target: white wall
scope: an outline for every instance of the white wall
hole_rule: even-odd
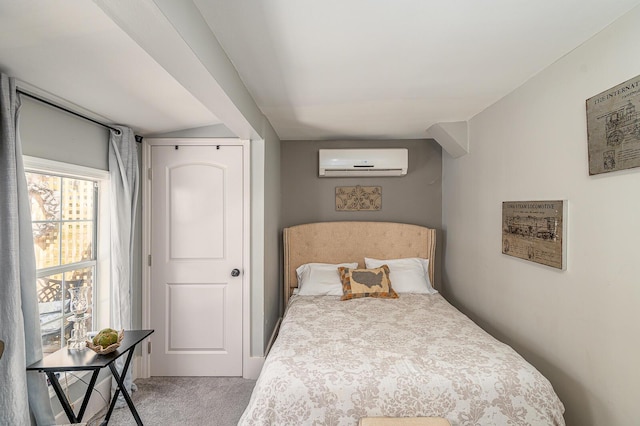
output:
[[[444,278],[446,295],[456,305],[496,336],[510,344],[549,378],[566,407],[566,419],[568,425],[631,425],[640,422],[638,411],[640,374],[640,168],[591,177],[588,173],[585,104],[586,99],[639,74],[640,7],[636,9],[507,96],[470,120],[470,153],[458,159],[443,155],[443,219],[445,238]],[[565,272],[501,255],[501,202],[509,200],[540,200],[565,199],[569,200],[568,227],[568,268]]]
[[[21,95],[20,122],[19,129],[24,155],[64,162],[102,170],[108,170],[108,151],[109,129],[86,120],[81,119],[63,111],[32,99]]]
[[[147,138],[182,138],[180,137],[189,138],[234,138],[237,136],[232,132],[223,124],[216,124],[218,125],[207,126],[196,128],[150,135],[146,135]]]

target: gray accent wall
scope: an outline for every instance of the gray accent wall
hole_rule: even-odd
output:
[[[265,144],[264,195],[264,243],[263,247],[264,265],[264,299],[262,303],[264,308],[263,327],[263,353],[268,349],[268,345],[277,325],[281,310],[280,302],[282,301],[281,285],[282,275],[280,266],[282,249],[280,244],[281,214],[281,142],[272,127],[266,123],[263,132]]]
[[[415,224],[440,229],[442,225],[442,149],[434,140],[430,139],[417,140],[326,141],[281,141],[281,208],[282,226],[286,227],[306,223],[329,221],[385,221]],[[318,178],[318,149],[335,149],[337,148],[407,148],[409,153],[409,165],[407,175],[402,177],[326,178]],[[345,212],[335,210],[335,186],[356,186],[382,186],[382,209],[378,211]],[[439,275],[441,260],[441,244],[436,254],[436,282],[439,282]],[[441,238],[440,231],[437,238]]]

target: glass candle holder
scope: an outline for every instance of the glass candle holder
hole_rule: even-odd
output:
[[[90,316],[86,314],[89,307],[89,287],[77,287],[68,289],[71,298],[70,303],[70,309],[72,314],[68,320],[74,323],[70,338],[68,342],[69,349],[81,350],[86,347],[87,334],[86,323],[86,319]]]

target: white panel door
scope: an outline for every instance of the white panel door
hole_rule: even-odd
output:
[[[242,281],[243,259],[243,146],[151,146],[151,209],[151,236],[150,311],[151,327],[156,330],[152,337],[151,376],[242,376]]]

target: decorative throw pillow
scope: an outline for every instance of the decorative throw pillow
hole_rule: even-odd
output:
[[[398,298],[397,293],[393,290],[389,276],[389,269],[387,265],[382,265],[381,267],[370,269],[354,269],[346,267],[339,267],[338,270],[342,281],[343,293],[341,300],[346,300],[364,297],[393,298]]]

